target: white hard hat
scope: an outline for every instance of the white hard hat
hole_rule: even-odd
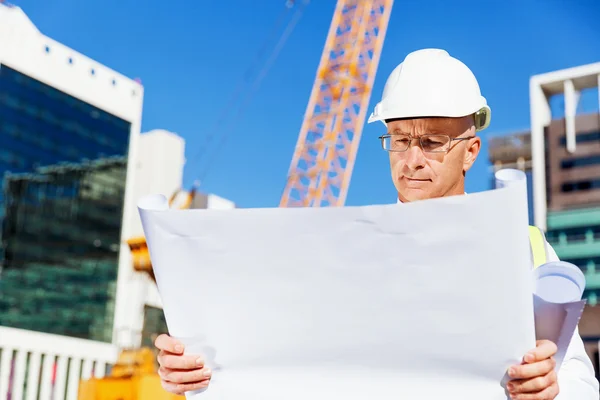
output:
[[[491,111],[487,104],[486,100],[481,94],[479,85],[472,71],[462,62],[448,54],[445,50],[435,49],[423,49],[411,53],[393,71],[385,84],[382,99],[376,106],[367,122],[381,121],[385,124],[387,119],[429,117],[460,117],[475,114],[475,126],[478,131],[488,128],[491,118]]]

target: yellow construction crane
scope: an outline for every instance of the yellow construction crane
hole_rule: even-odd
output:
[[[279,207],[310,206],[343,206],[345,201],[358,148],[366,113],[394,0],[338,0],[320,62],[306,112],[292,160],[286,184]],[[155,368],[153,351],[145,348],[134,350],[123,350],[109,377],[82,382],[78,400],[168,400],[185,398],[169,394],[160,388],[160,379]],[[131,251],[134,270],[146,273],[154,280],[154,275],[145,237],[134,237],[127,241]],[[191,208],[196,193],[195,189],[188,193],[185,201],[179,208]],[[171,205],[181,191],[177,191],[170,199]]]
[[[280,207],[307,206],[315,207],[326,206],[344,206],[358,149],[367,110],[394,0],[338,0],[300,132],[288,175],[288,179],[280,203]]]

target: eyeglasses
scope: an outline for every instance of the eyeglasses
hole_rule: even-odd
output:
[[[417,137],[405,134],[389,134],[378,137],[382,142],[383,149],[389,152],[403,152],[408,150],[413,140],[419,140],[420,147],[424,152],[433,153],[445,153],[450,151],[452,141],[459,141],[466,140],[476,137],[472,136],[459,138],[452,138],[448,135],[428,134]]]

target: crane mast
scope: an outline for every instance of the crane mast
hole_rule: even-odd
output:
[[[280,207],[299,207],[344,206],[375,76],[394,0],[338,0],[317,73],[288,174],[287,182],[280,203]]]

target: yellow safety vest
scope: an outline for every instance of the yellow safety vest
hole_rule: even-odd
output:
[[[548,257],[548,253],[545,236],[542,230],[535,226],[529,226],[529,235],[531,255],[532,257],[533,269],[534,269],[547,262]]]

